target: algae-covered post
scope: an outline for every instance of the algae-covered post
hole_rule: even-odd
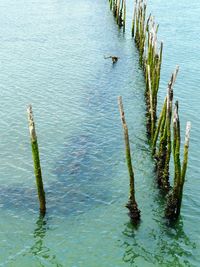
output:
[[[155,125],[154,115],[155,111],[154,108],[153,97],[151,83],[150,71],[150,67],[151,66],[147,65],[147,72],[148,80],[149,96],[149,105],[150,117],[151,125],[149,125],[150,129],[149,132],[151,133],[151,137],[153,138]]]
[[[116,0],[116,14],[117,24],[119,21],[120,11],[120,7],[121,1],[120,0]]]
[[[153,143],[154,133],[155,135],[156,126],[155,128],[157,117],[157,96],[159,87],[160,79],[161,68],[163,47],[163,42],[161,42],[160,49],[158,49],[157,40],[158,25],[155,23],[154,19],[151,14],[150,14],[146,20],[146,12],[147,6],[145,1],[141,0],[135,0],[135,4],[133,16],[132,27],[132,37],[134,38],[137,49],[138,48],[140,59],[140,63],[143,69],[146,82],[146,90],[145,94],[146,98],[147,114],[146,113],[147,121],[147,134]]]
[[[182,175],[182,180],[183,182],[185,181],[186,169],[187,171],[188,158],[189,142],[190,138],[191,122],[187,122],[186,129],[185,139],[184,150],[184,154],[182,168],[181,177]]]
[[[146,37],[146,27],[145,23],[146,15],[146,3],[143,2],[143,0],[139,0],[139,1],[136,0],[135,3],[133,18],[132,23],[132,37],[134,37],[136,45],[139,51],[140,55],[141,63],[142,63]]]
[[[147,113],[146,114],[146,124],[147,134],[152,150],[152,156],[156,159],[157,179],[158,186],[165,195],[170,191],[169,170],[172,148],[172,136],[171,132],[173,97],[173,87],[179,70],[178,66],[172,75],[167,88],[167,94],[158,121],[157,120],[157,99],[160,81],[162,60],[163,56],[163,42],[161,42],[159,47],[157,35],[159,26],[151,14],[146,18],[147,5],[145,0],[134,0],[135,4],[133,13],[132,28],[132,36],[139,53],[139,58],[141,66],[143,70],[146,85],[145,96]],[[180,156],[180,130],[178,114],[178,104],[177,102],[174,114],[174,135],[173,152],[175,169],[174,182],[174,188],[168,197],[168,205],[166,211],[166,217],[176,217],[180,213],[180,209],[183,187],[187,165],[190,124],[187,125],[187,141],[184,150],[184,159],[181,173]],[[124,131],[126,150],[126,155],[130,179],[130,199],[127,205],[130,211],[130,217],[131,215],[131,203],[136,203],[134,193],[134,175],[132,167],[127,125],[126,125],[121,97],[119,97],[119,105]],[[113,13],[116,19],[117,24],[125,29],[126,5],[125,0],[109,0],[112,7]]]
[[[123,0],[123,32],[125,32],[126,20],[126,0]]]
[[[131,220],[135,225],[140,219],[140,211],[138,208],[138,206],[135,197],[134,171],[133,170],[131,156],[130,145],[129,141],[128,128],[126,123],[124,111],[123,107],[122,98],[120,95],[118,98],[118,102],[120,113],[122,123],[124,131],[125,149],[126,153],[126,157],[129,174],[130,182],[130,191],[129,200],[126,206],[129,210],[129,215],[131,219]]]
[[[132,37],[135,37],[135,29],[136,19],[137,13],[136,15],[137,9],[137,0],[135,0],[134,13],[133,13],[132,28]]]
[[[161,43],[160,50],[161,51],[158,51],[157,46],[157,37],[158,25],[156,25],[151,15],[149,17],[146,24],[146,29],[148,37],[147,40],[147,46],[145,49],[145,53],[143,61],[143,65],[145,74],[146,82],[146,92],[147,114],[147,131],[148,135],[151,139],[152,142],[155,131],[155,125],[157,117],[157,96],[159,87],[160,77],[161,67],[162,57],[163,43]],[[154,117],[150,116],[150,98],[152,99],[153,107],[153,116]],[[149,84],[149,76],[150,78],[151,84]],[[148,69],[149,67],[149,71],[148,73]],[[151,87],[151,91],[150,93],[150,89]],[[149,126],[151,125],[152,127]]]
[[[152,148],[152,155],[155,156],[156,154],[156,146],[158,138],[159,135],[163,128],[165,123],[166,113],[167,101],[167,97],[166,97],[163,105],[162,110],[160,114],[157,126],[153,137]]]
[[[174,115],[173,123],[174,133],[173,147],[174,167],[174,185],[172,190],[169,194],[167,200],[167,206],[165,212],[165,216],[170,220],[175,220],[179,217],[180,213],[181,206],[182,200],[183,188],[185,180],[185,176],[187,167],[188,157],[189,141],[190,137],[191,123],[187,122],[185,138],[184,152],[184,156],[182,168],[181,169],[180,154],[180,124],[178,112],[178,100],[175,104]]]
[[[158,186],[166,193],[168,192],[170,188],[169,177],[169,167],[171,152],[171,120],[172,114],[173,92],[173,88],[178,72],[179,68],[177,65],[176,69],[172,75],[169,84],[168,82],[167,95],[166,101],[164,104],[163,111],[160,113],[164,112],[165,118],[162,118],[163,123],[160,132],[160,139],[159,148],[158,152],[156,156],[157,162],[157,178]],[[154,153],[155,149],[155,144],[153,140],[152,152]],[[156,133],[154,134],[157,134],[157,130]],[[154,137],[157,138],[157,136]]]
[[[125,32],[126,16],[126,0],[109,0],[110,8],[112,10],[113,14],[114,18],[115,17],[117,25],[121,28],[122,26],[123,28],[123,32]]]
[[[110,6],[110,10],[112,10],[113,6],[113,1],[115,0],[109,0]]]
[[[29,129],[31,142],[32,150],[32,154],[34,165],[34,169],[36,180],[36,182],[38,194],[40,206],[40,210],[42,214],[44,214],[46,210],[46,205],[44,188],[43,185],[41,168],[40,163],[39,150],[38,146],[37,137],[36,133],[34,120],[33,117],[32,106],[30,105],[27,110],[28,115]]]

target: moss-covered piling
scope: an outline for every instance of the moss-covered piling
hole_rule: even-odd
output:
[[[136,46],[139,52],[140,63],[143,69],[146,82],[146,89],[145,94],[147,111],[146,115],[147,119],[147,135],[152,142],[155,134],[156,126],[155,128],[157,117],[157,96],[159,87],[162,58],[163,48],[163,41],[160,45],[160,49],[158,49],[157,38],[158,26],[155,22],[153,16],[152,18],[151,13],[146,20],[146,5],[145,1],[141,0],[135,0],[135,4],[133,16],[132,27],[132,37],[134,38]]]
[[[112,10],[113,14],[114,18],[115,17],[117,25],[119,26],[119,28],[123,27],[123,32],[125,32],[126,18],[126,0],[109,0],[110,8]]]
[[[173,87],[179,70],[178,66],[172,75],[167,88],[167,94],[157,122],[157,100],[160,82],[163,53],[163,41],[159,44],[157,36],[159,27],[152,15],[147,16],[147,8],[145,0],[135,0],[135,5],[133,10],[132,31],[132,36],[139,53],[139,61],[144,73],[144,78],[146,87],[145,91],[146,111],[146,124],[147,134],[152,150],[152,155],[156,162],[157,182],[159,187],[165,195],[170,192],[169,173],[169,168],[172,151],[173,151],[174,163],[174,185],[173,189],[168,196],[168,204],[166,210],[166,218],[178,217],[180,210],[184,180],[187,167],[189,140],[190,123],[188,124],[186,133],[187,139],[184,150],[184,157],[182,169],[180,163],[180,124],[178,116],[178,103],[176,103],[176,107],[174,112],[173,137],[173,147],[172,144],[172,118],[173,96]],[[122,99],[119,98],[119,103],[124,131],[128,169],[129,169],[130,183],[130,199],[127,205],[130,211],[130,217],[132,211],[130,207],[135,206],[130,203],[135,203],[134,192],[134,174],[132,169],[130,153],[130,147],[128,139],[128,129],[125,121],[122,103]],[[126,5],[125,0],[109,0],[117,24],[125,30],[126,10]]]
[[[180,154],[180,145],[181,141],[180,134],[180,124],[178,112],[178,102],[176,102],[174,111],[173,128],[174,132],[173,137],[173,147],[174,169],[174,184],[173,188],[169,194],[167,198],[167,206],[165,212],[165,216],[170,220],[177,220],[180,214],[182,200],[183,190],[185,180],[185,176],[187,168],[188,157],[189,141],[190,137],[191,123],[187,121],[185,139],[184,151],[184,155],[182,168],[181,169]]]
[[[135,3],[133,18],[132,25],[132,37],[134,37],[136,45],[139,51],[141,62],[142,64],[144,50],[146,37],[146,3],[143,2],[143,0],[136,0]]]
[[[111,11],[113,8],[113,0],[109,0],[110,8]]]
[[[173,87],[176,80],[179,68],[177,65],[176,69],[172,75],[169,83],[168,84],[166,102],[164,103],[163,110],[165,117],[163,121],[162,129],[160,133],[160,139],[159,148],[158,152],[156,156],[157,162],[157,179],[158,185],[163,191],[167,193],[168,192],[170,188],[169,177],[169,166],[171,155],[171,120],[172,116],[173,94]],[[154,143],[152,147],[152,151],[154,154],[155,147]]]
[[[163,105],[162,110],[160,114],[157,126],[153,137],[152,148],[152,155],[155,156],[156,156],[156,146],[159,134],[163,132],[163,130],[165,122],[166,115],[167,101],[167,97],[166,97]]]
[[[135,29],[136,19],[137,5],[137,0],[135,0],[134,10],[132,22],[132,37],[134,37],[135,33]]]
[[[185,181],[185,177],[187,168],[188,160],[188,154],[189,146],[190,136],[191,126],[191,122],[187,122],[186,129],[185,137],[184,152],[183,161],[181,174],[183,182]]]
[[[131,219],[131,220],[135,225],[140,219],[140,211],[138,208],[138,206],[135,197],[135,190],[134,173],[132,165],[131,155],[130,146],[129,140],[128,129],[126,122],[125,117],[122,100],[122,98],[120,95],[118,98],[118,102],[120,113],[122,123],[124,131],[125,148],[126,154],[127,165],[129,174],[130,184],[130,191],[129,200],[126,206],[129,210],[129,215]]]
[[[123,32],[125,32],[126,24],[126,0],[123,0]]]
[[[36,179],[36,183],[37,187],[39,201],[40,207],[40,212],[43,214],[45,214],[46,210],[46,205],[45,194],[43,184],[41,168],[40,163],[39,150],[38,146],[37,137],[36,133],[34,120],[33,117],[32,106],[30,105],[27,110],[28,116],[29,129],[31,142],[32,150],[32,154],[34,166],[34,171]]]

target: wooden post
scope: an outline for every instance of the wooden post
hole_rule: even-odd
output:
[[[38,146],[36,133],[34,120],[33,117],[32,106],[30,105],[27,110],[28,116],[29,129],[31,142],[32,150],[32,154],[34,165],[34,170],[36,179],[36,183],[37,187],[38,195],[40,206],[40,212],[44,214],[46,210],[46,205],[44,188],[43,185],[41,168],[40,163],[39,150]]]
[[[185,176],[187,168],[188,158],[189,141],[190,139],[191,123],[192,122],[187,122],[186,129],[185,140],[184,151],[184,155],[182,169],[181,177],[182,175],[182,180],[185,181]]]
[[[123,16],[124,4],[124,0],[121,1],[123,2],[120,2],[119,10],[119,14],[118,18],[117,23],[120,29],[123,25]]]
[[[163,120],[165,120],[166,114],[167,101],[167,97],[166,97],[164,102],[162,110],[159,117],[158,124],[156,128],[156,130],[153,138],[152,149],[152,155],[154,156],[156,153],[156,145],[160,131],[162,127],[161,128]]]
[[[136,19],[137,5],[137,0],[135,0],[134,13],[133,13],[132,28],[132,37],[135,37],[135,29]]]
[[[110,10],[112,10],[113,6],[113,0],[109,0],[110,6]]]
[[[116,0],[112,0],[114,1],[112,7],[113,11],[113,15],[116,19],[117,13],[117,5]]]
[[[160,80],[161,70],[162,61],[163,47],[163,42],[161,42],[160,51],[159,57],[158,68],[158,75],[157,80],[156,91],[158,92]]]
[[[125,32],[126,22],[126,0],[123,0],[123,4],[124,2],[123,7],[123,32]]]
[[[151,138],[152,139],[154,135],[154,128],[155,124],[154,117],[154,109],[153,96],[151,84],[150,70],[150,66],[148,64],[147,66],[148,82],[149,96],[150,110],[149,110],[151,121],[150,126],[151,124],[150,129],[147,129],[148,133],[150,134]]]
[[[181,169],[180,154],[180,125],[178,111],[178,102],[176,102],[175,105],[174,114],[174,118],[173,122],[174,126],[174,138],[173,147],[174,167],[175,171],[174,172],[174,184],[173,189],[168,196],[167,201],[167,206],[165,212],[165,216],[170,220],[175,220],[179,218],[182,201],[183,187],[184,187],[185,177],[187,167],[188,157],[189,141],[190,137],[191,123],[187,122],[185,138],[184,152],[184,156],[182,168]]]
[[[120,0],[117,0],[116,7],[116,15],[117,25],[119,21],[120,11]]]
[[[178,101],[176,101],[174,110],[173,127],[173,147],[174,167],[174,183],[173,190],[168,194],[167,201],[167,206],[165,211],[165,215],[167,219],[173,220],[178,218],[179,214],[178,212],[180,188],[181,174],[180,152],[180,141],[181,143],[180,136],[180,124],[178,112]]]
[[[188,154],[189,146],[190,136],[191,126],[191,122],[187,122],[186,127],[185,139],[184,150],[184,154],[182,166],[181,175],[180,192],[179,198],[178,213],[179,215],[180,213],[181,205],[182,201],[183,189],[185,181],[185,177],[187,168],[188,160]]]
[[[173,92],[173,87],[176,80],[179,68],[177,65],[176,69],[172,75],[169,84],[168,82],[167,95],[166,113],[165,124],[162,126],[164,127],[160,136],[160,142],[158,154],[157,159],[158,163],[157,164],[157,180],[159,187],[164,191],[162,192],[168,193],[169,189],[170,189],[169,176],[169,167],[171,152],[171,122],[172,112]]]
[[[121,119],[124,131],[125,148],[126,154],[127,165],[129,173],[130,185],[130,191],[129,200],[126,206],[129,210],[129,215],[131,219],[131,221],[135,224],[136,222],[137,224],[140,219],[140,211],[138,208],[137,203],[135,197],[135,192],[134,177],[134,173],[132,165],[130,147],[129,141],[128,128],[125,119],[124,109],[123,108],[122,98],[120,95],[118,98],[118,102]]]

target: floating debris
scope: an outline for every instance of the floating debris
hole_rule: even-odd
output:
[[[110,59],[111,58],[112,59],[112,63],[115,64],[118,60],[119,59],[121,58],[117,56],[106,56],[108,57],[104,56],[104,59]]]

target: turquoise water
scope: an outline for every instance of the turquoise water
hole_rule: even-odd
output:
[[[144,81],[138,62],[138,54],[130,35],[133,2],[128,3],[127,30],[125,35],[118,31],[109,8],[108,1],[76,0],[20,0],[16,1],[2,0],[0,4],[0,42],[0,159],[0,238],[1,242],[0,257],[0,266],[13,267],[41,266],[74,267],[111,267],[132,266],[136,267],[167,266],[199,266],[200,258],[199,201],[199,145],[198,140],[200,125],[198,118],[200,93],[198,89],[199,83],[200,40],[198,22],[200,7],[199,1],[171,0],[166,3],[160,0],[149,0],[149,8],[155,16],[160,25],[159,38],[164,41],[164,54],[159,102],[161,107],[170,75],[176,65],[180,64],[180,72],[175,88],[175,99],[180,100],[180,110],[182,137],[184,133],[186,120],[191,120],[192,124],[190,155],[181,216],[176,226],[168,227],[163,217],[164,203],[156,187],[153,166],[145,133]],[[117,95],[122,95],[128,124],[136,178],[137,200],[142,213],[142,220],[137,230],[131,226],[124,206],[128,196],[128,177],[124,153],[123,135],[117,104]],[[26,113],[26,107],[30,102],[33,106],[41,157],[41,161],[47,200],[47,213],[44,219],[39,216]],[[104,60],[104,55],[116,54],[121,58],[115,66],[108,60]]]

